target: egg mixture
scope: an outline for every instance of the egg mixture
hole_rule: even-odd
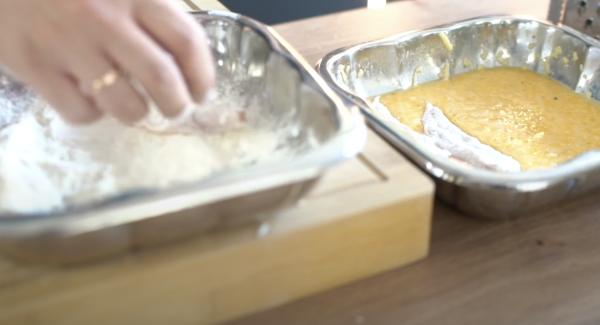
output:
[[[423,116],[427,102],[440,108],[448,119],[466,133],[502,153],[512,157],[520,163],[523,170],[527,170],[552,167],[571,159],[585,152],[600,148],[600,103],[576,92],[555,80],[528,70],[517,68],[495,68],[474,71],[456,76],[448,80],[441,80],[428,83],[403,91],[394,92],[380,96],[379,100],[396,119],[413,130],[423,134]]]

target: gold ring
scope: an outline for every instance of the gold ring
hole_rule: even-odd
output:
[[[115,69],[111,69],[100,77],[94,80],[91,85],[91,89],[93,93],[93,94],[97,94],[105,88],[110,86],[116,83],[116,82],[120,76],[120,75],[119,71]]]

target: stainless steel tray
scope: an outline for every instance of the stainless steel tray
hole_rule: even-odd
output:
[[[492,218],[505,218],[518,216],[539,208],[600,187],[600,154],[598,150],[587,153],[573,160],[551,169],[510,174],[487,171],[471,168],[437,156],[416,142],[409,133],[398,127],[394,119],[380,114],[370,107],[368,98],[392,91],[406,89],[430,81],[440,79],[446,70],[445,65],[449,64],[448,72],[450,76],[481,68],[504,66],[520,67],[548,75],[580,93],[590,94],[596,100],[600,99],[600,42],[573,29],[527,18],[502,16],[478,18],[420,31],[410,32],[384,39],[337,50],[325,56],[318,65],[319,72],[334,89],[346,98],[360,106],[372,126],[421,168],[438,181],[437,196],[471,215]],[[573,57],[574,52],[579,59],[576,64],[564,64],[563,56]]]
[[[13,256],[33,262],[58,263],[81,262],[114,254],[126,250],[155,244],[195,234],[219,226],[236,224],[264,218],[275,210],[292,204],[302,197],[326,169],[336,163],[354,156],[363,148],[366,138],[366,126],[357,107],[348,108],[303,59],[269,28],[246,17],[226,12],[194,13],[196,20],[205,27],[213,48],[218,76],[218,88],[233,87],[244,100],[260,102],[258,114],[274,128],[292,128],[289,139],[285,143],[294,154],[271,163],[260,163],[240,169],[226,171],[202,180],[191,180],[187,184],[163,190],[144,189],[132,191],[91,204],[71,207],[65,211],[33,215],[0,215],[0,250]],[[0,100],[9,100],[25,108],[36,95],[4,75],[0,75]],[[11,121],[0,120],[0,128]]]

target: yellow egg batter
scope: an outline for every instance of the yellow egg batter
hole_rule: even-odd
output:
[[[443,110],[448,119],[467,133],[477,138],[482,142],[519,161],[523,170],[552,167],[585,152],[600,148],[600,103],[590,99],[549,78],[524,69],[514,68],[497,68],[474,71],[456,76],[449,80],[434,81],[408,90],[391,93],[381,96],[380,100],[400,122],[419,132],[423,132],[421,118],[427,101]]]

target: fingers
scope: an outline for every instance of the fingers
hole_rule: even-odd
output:
[[[192,17],[177,9],[174,1],[162,0],[116,1],[106,1],[78,2],[76,9],[92,10],[92,15],[69,14],[52,16],[50,21],[38,20],[45,23],[39,32],[33,33],[28,41],[35,50],[15,55],[14,62],[27,61],[19,57],[31,54],[36,61],[44,61],[43,65],[23,64],[13,68],[42,95],[46,98],[67,121],[74,123],[88,123],[97,119],[105,112],[127,123],[133,123],[147,114],[146,93],[166,117],[173,117],[192,104],[194,98],[199,101],[203,100],[208,90],[214,86],[215,72],[204,32]],[[118,78],[98,91],[91,91],[90,84],[114,68],[120,68],[135,81],[135,88],[127,78]],[[138,93],[139,84],[144,89]],[[84,5],[91,3],[95,6]]]
[[[126,124],[132,124],[142,119],[148,111],[146,103],[140,95],[123,76],[119,76],[114,84],[106,86],[97,93],[94,97],[96,105],[104,112],[112,115]]]
[[[86,97],[81,92],[75,79],[65,73],[56,71],[41,69],[36,73],[37,77],[27,80],[31,86],[37,90],[67,122],[74,124],[86,124],[98,120],[102,115],[101,111],[95,108],[94,104]]]
[[[94,100],[95,106],[102,111],[113,116],[126,124],[131,124],[143,118],[147,112],[147,105],[145,101],[129,82],[127,78],[119,72],[115,66],[106,58],[102,56],[100,51],[93,52],[91,51],[85,55],[79,55],[77,60],[71,64],[75,70],[73,74],[77,76],[80,81],[80,89]],[[110,74],[117,78],[112,82],[107,83],[101,86],[100,89],[93,90],[93,83],[107,76]]]
[[[158,106],[164,115],[171,117],[178,115],[184,107],[191,104],[192,100],[183,77],[176,63],[170,55],[157,44],[138,26],[132,23],[123,25],[119,35],[110,35],[114,37],[108,45],[108,53],[114,62],[121,67],[142,85],[148,94]]]
[[[171,1],[142,1],[134,11],[139,23],[164,49],[172,54],[183,74],[193,98],[198,102],[202,102],[210,89],[214,87],[215,81],[215,73],[211,54],[204,31],[193,17],[184,12]]]

